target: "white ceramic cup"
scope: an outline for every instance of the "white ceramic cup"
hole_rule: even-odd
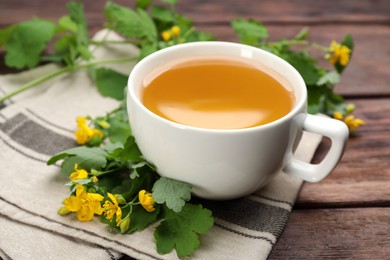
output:
[[[242,44],[225,42],[198,42],[178,45],[158,51],[141,60],[133,69],[129,77],[128,84],[127,104],[130,123],[134,137],[144,157],[157,167],[158,173],[163,176],[191,184],[193,188],[193,194],[199,197],[210,199],[232,199],[247,195],[259,189],[263,186],[281,170],[310,182],[318,182],[327,176],[334,168],[342,156],[348,135],[348,130],[344,123],[329,118],[307,114],[307,89],[301,76],[290,64],[278,57],[266,51]],[[282,118],[267,124],[250,128],[231,130],[217,130],[193,127],[176,123],[163,118],[155,114],[146,108],[140,100],[144,80],[150,73],[171,63],[185,59],[214,56],[240,59],[255,64],[278,79],[281,83],[292,91],[296,99],[292,110]],[[314,165],[293,158],[293,151],[302,134],[302,130],[329,137],[332,142],[331,146],[326,156],[321,163]]]

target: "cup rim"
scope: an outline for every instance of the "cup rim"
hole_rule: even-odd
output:
[[[294,67],[286,61],[276,55],[262,49],[239,43],[224,41],[201,41],[197,42],[193,42],[180,44],[168,47],[157,51],[147,56],[136,64],[130,73],[127,84],[127,100],[132,99],[135,104],[145,113],[157,120],[172,127],[194,131],[212,133],[237,133],[259,131],[259,130],[273,127],[285,121],[290,119],[300,112],[302,108],[306,106],[307,98],[307,90],[306,85],[302,77]],[[299,87],[302,91],[298,99],[295,103],[293,108],[286,115],[271,122],[262,125],[245,128],[231,129],[221,129],[205,128],[187,125],[168,120],[150,111],[141,101],[135,91],[135,86],[131,87],[137,76],[138,78],[138,71],[142,70],[144,66],[152,60],[171,52],[182,49],[206,47],[207,46],[228,46],[236,48],[246,48],[272,58],[281,63],[291,71],[298,82]]]

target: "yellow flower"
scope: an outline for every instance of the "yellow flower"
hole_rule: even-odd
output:
[[[103,211],[100,202],[105,198],[101,195],[96,193],[88,193],[82,185],[77,185],[76,190],[76,196],[71,196],[64,200],[64,206],[71,212],[77,212],[77,217],[79,221],[89,221],[93,218],[94,214],[102,215]]]
[[[355,118],[353,115],[348,115],[344,120],[344,121],[348,127],[350,132],[353,133],[357,130],[356,129],[365,123],[362,119]]]
[[[341,113],[337,111],[336,112],[335,111],[333,115],[334,119],[341,120],[343,119],[343,117],[342,113]]]
[[[350,115],[344,118],[344,117],[341,113],[336,111],[333,116],[334,118],[335,119],[343,121],[347,126],[350,132],[353,133],[355,132],[358,127],[365,124],[365,122],[361,119],[356,118],[352,115]]]
[[[75,131],[76,142],[81,145],[82,145],[86,143],[94,136],[96,136],[103,137],[103,133],[97,129],[91,129],[88,125],[85,117],[79,117],[75,120],[77,121],[78,130]]]
[[[165,41],[169,41],[172,37],[172,35],[170,31],[163,31],[161,35],[162,39]]]
[[[118,204],[118,202],[115,196],[110,193],[107,193],[108,196],[111,200],[112,201],[106,200],[103,206],[107,220],[112,220],[114,216],[115,213],[116,215],[116,221],[117,225],[119,225],[122,215],[122,211]]]
[[[336,41],[332,41],[330,49],[331,53],[330,59],[330,63],[334,65],[335,64],[338,62],[343,66],[345,66],[349,63],[351,51],[347,46],[338,44]]]
[[[141,190],[138,195],[139,196],[139,200],[142,206],[145,210],[149,212],[153,212],[155,210],[154,206],[153,208],[154,200],[151,193],[147,193],[145,190]]]
[[[84,179],[88,177],[88,172],[86,170],[82,169],[78,169],[78,166],[77,162],[74,166],[74,168],[75,172],[71,173],[69,177],[71,181],[74,181],[80,179]]]
[[[171,32],[174,37],[178,37],[180,34],[180,27],[176,25],[171,28]]]
[[[90,178],[91,182],[96,183],[98,182],[98,178],[95,176],[93,176]]]

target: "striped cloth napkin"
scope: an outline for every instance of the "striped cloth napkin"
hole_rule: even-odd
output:
[[[118,259],[125,255],[138,259],[178,259],[176,252],[160,256],[156,251],[153,233],[155,226],[131,235],[113,234],[97,219],[84,223],[77,221],[73,214],[68,216],[61,216],[56,213],[69,191],[64,185],[68,179],[60,174],[58,166],[47,166],[46,162],[52,155],[76,145],[73,134],[76,126],[75,117],[82,115],[100,116],[118,106],[117,100],[101,97],[85,71],[77,71],[52,80],[39,87],[19,95],[0,106],[0,258],[9,259]],[[201,236],[201,247],[188,259],[266,259],[285,227],[302,183],[300,179],[281,173],[263,189],[245,198],[221,202],[206,201],[201,202],[212,211],[216,220],[210,232]],[[57,69],[55,65],[50,64],[18,74],[0,76],[0,94],[2,95],[30,80]],[[103,59],[138,55],[138,49],[130,45],[116,46],[111,45],[95,49],[96,59]],[[320,141],[320,137],[305,133],[297,150],[295,156],[305,161],[310,161]],[[128,63],[110,67],[128,75],[135,63]],[[109,39],[120,39],[118,35],[110,33]],[[106,32],[99,32],[96,36],[98,40]]]

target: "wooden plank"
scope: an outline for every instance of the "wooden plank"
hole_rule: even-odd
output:
[[[49,19],[56,21],[62,16],[68,14],[66,7],[66,4],[72,1],[65,0],[47,1],[9,0],[0,0],[0,28],[15,23],[25,20],[31,19],[34,17],[39,17]],[[93,27],[101,27],[104,21],[103,9],[106,2],[106,0],[83,0],[87,21]],[[128,5],[129,1],[123,0],[117,0],[114,2],[126,5]]]
[[[275,245],[268,259],[359,259],[389,259],[390,251],[390,208],[370,208],[366,209],[335,209],[313,210],[296,210],[292,212],[286,229]]]
[[[189,17],[200,23],[221,23],[237,17],[252,18],[268,23],[288,23],[309,24],[342,23],[354,23],[359,24],[376,23],[389,24],[390,20],[390,5],[388,0],[361,0],[357,1],[343,0],[316,1],[306,0],[297,0],[293,1],[287,0],[262,1],[244,0],[237,1],[233,0],[215,0],[211,1],[193,0],[180,0],[178,6],[178,10],[185,13]],[[0,3],[0,28],[4,25],[20,21],[20,19],[29,19],[33,15],[55,19],[66,13],[65,6],[68,0],[45,1],[43,8],[42,1],[15,0],[2,0]],[[102,14],[102,8],[106,1],[104,0],[83,0],[88,18],[93,23],[100,21]],[[114,2],[122,4],[134,6],[134,1],[117,0]]]
[[[305,183],[296,202],[296,208],[301,208],[365,206],[375,205],[380,206],[390,206],[390,116],[390,98],[383,99],[361,100],[349,100],[356,104],[357,108],[355,112],[356,116],[365,120],[366,124],[359,129],[356,136],[350,138],[345,152],[340,164],[336,168],[326,179],[318,183]],[[313,162],[318,162],[325,154],[330,142],[325,142],[317,152]]]
[[[292,1],[288,0],[260,1],[246,0],[234,1],[218,0],[208,1],[190,0],[180,1],[179,9],[191,18],[201,23],[207,23],[224,22],[237,17],[252,18],[263,21],[267,23],[279,23],[315,24],[338,23],[355,23],[359,24],[376,23],[390,23],[390,6],[389,1],[385,0],[376,1],[372,0],[362,0],[358,1],[342,0],[319,1],[301,0]]]

